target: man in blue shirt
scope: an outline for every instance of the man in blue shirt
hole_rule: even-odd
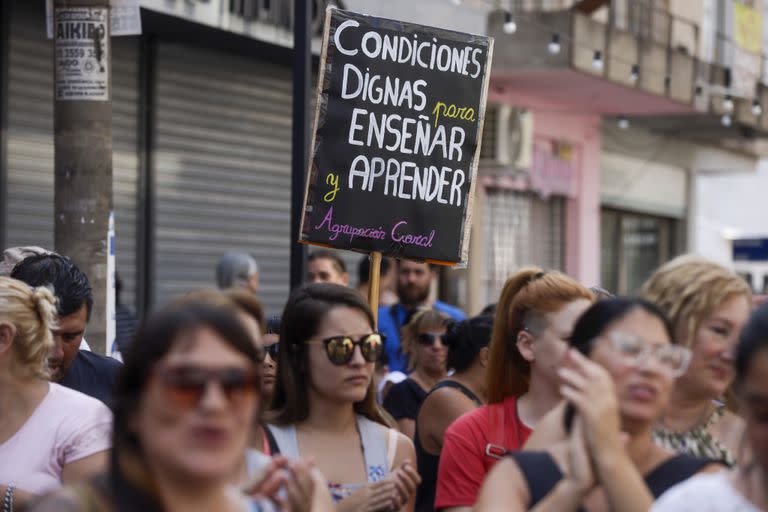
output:
[[[52,332],[54,340],[54,348],[49,358],[49,365],[52,381],[98,399],[109,406],[114,382],[121,365],[117,360],[88,351],[79,349],[89,320],[93,304],[93,294],[88,278],[70,259],[56,254],[43,254],[27,257],[14,267],[11,276],[32,286],[51,286],[58,300],[57,309],[57,326]]]
[[[378,331],[386,336],[385,348],[389,358],[389,370],[407,372],[407,356],[400,351],[400,330],[406,322],[412,312],[421,307],[431,307],[457,320],[462,320],[466,318],[465,313],[458,308],[439,301],[430,302],[429,298],[432,281],[436,275],[428,263],[419,263],[401,259],[397,268],[397,292],[400,303],[379,308],[378,317]]]

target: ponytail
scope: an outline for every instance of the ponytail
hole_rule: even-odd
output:
[[[509,396],[518,396],[527,392],[529,383],[531,367],[529,362],[523,358],[517,347],[517,338],[526,321],[540,320],[543,315],[556,312],[569,303],[579,299],[594,300],[592,293],[586,288],[568,276],[556,271],[544,271],[537,267],[528,267],[519,271],[509,278],[502,289],[498,303],[491,341],[489,363],[487,374],[488,403],[499,403]]]

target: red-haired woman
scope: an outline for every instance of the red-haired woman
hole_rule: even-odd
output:
[[[460,511],[472,509],[485,476],[496,461],[508,451],[520,449],[540,418],[561,400],[557,370],[567,349],[567,341],[576,320],[593,303],[593,294],[570,277],[558,272],[545,272],[538,268],[532,267],[521,270],[508,279],[500,295],[492,337],[487,375],[488,405],[464,415],[451,425],[446,432],[439,467],[435,509]]]

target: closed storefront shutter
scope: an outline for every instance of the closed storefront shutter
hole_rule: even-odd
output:
[[[46,38],[43,5],[23,6],[18,1],[13,10],[9,66],[8,159],[7,223],[5,227],[7,246],[38,245],[52,250],[54,243],[53,220],[54,197],[53,98],[53,59],[52,41]],[[136,224],[135,210],[138,169],[137,148],[137,75],[138,70],[137,43],[136,38],[113,38],[113,151],[114,200],[116,223],[116,255],[117,267],[124,280],[123,302],[128,305],[134,305],[136,265]]]
[[[491,188],[487,189],[483,215],[486,262],[485,263],[486,273],[484,283],[486,303],[497,302],[501,290],[505,282],[514,272],[527,265],[534,265],[546,269],[562,270],[563,264],[564,234],[564,199],[555,196],[545,200],[531,193]]]
[[[268,312],[276,312],[284,305],[289,284],[291,125],[291,92],[290,69],[249,59],[174,44],[160,44],[158,51],[156,103],[156,142],[154,160],[156,195],[155,269],[154,298],[158,305],[178,294],[194,288],[215,285],[215,265],[225,250],[236,249],[249,251],[258,261],[261,278],[260,296]]]

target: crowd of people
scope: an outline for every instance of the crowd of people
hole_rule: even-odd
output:
[[[91,351],[85,339],[94,300],[88,277],[67,257],[33,247],[8,249],[0,269],[0,498],[3,512],[29,511],[369,511],[688,511],[768,511],[768,304],[757,305],[747,284],[733,272],[701,257],[683,255],[655,270],[635,297],[616,297],[555,270],[527,267],[510,275],[496,302],[469,319],[460,309],[434,299],[435,269],[424,263],[384,259],[378,311],[368,307],[368,258],[361,261],[357,288],[352,288],[345,262],[331,250],[310,253],[305,284],[291,292],[282,311],[266,316],[258,297],[260,276],[257,262],[248,252],[227,251],[215,270],[217,289],[193,290],[148,315],[119,342],[123,362]]]

